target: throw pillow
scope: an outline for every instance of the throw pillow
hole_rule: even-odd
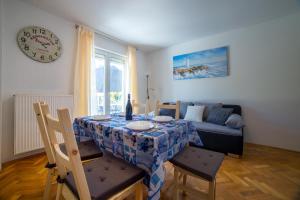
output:
[[[218,108],[222,108],[222,104],[220,103],[211,103],[199,102],[195,102],[194,105],[201,105],[205,106],[205,108],[203,116],[203,121],[206,121],[211,110]]]
[[[228,118],[225,123],[225,125],[231,128],[238,129],[243,128],[245,125],[243,120],[241,116],[237,114],[231,114]]]
[[[231,108],[216,108],[211,110],[208,116],[207,121],[208,122],[220,125],[225,125],[225,123],[228,118],[233,111],[233,109]]]
[[[183,119],[185,116],[187,111],[187,107],[189,106],[193,106],[194,104],[192,102],[188,102],[180,101],[180,119]]]
[[[189,106],[188,105],[187,110],[184,120],[186,120],[198,122],[202,122],[203,114],[205,107],[206,106]]]

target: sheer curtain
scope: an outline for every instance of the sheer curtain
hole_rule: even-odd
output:
[[[74,82],[74,117],[81,116],[89,114],[90,106],[91,84],[91,70],[93,57],[94,45],[94,32],[85,27],[79,26],[77,29],[77,40],[76,59],[75,63]]]
[[[137,71],[136,54],[136,48],[132,47],[133,46],[128,46],[128,61],[129,71],[129,75],[130,81],[129,79],[130,85],[130,89],[131,99],[138,103],[141,103],[139,102],[138,93],[138,84]],[[136,112],[138,113],[139,111],[138,107],[135,111]]]

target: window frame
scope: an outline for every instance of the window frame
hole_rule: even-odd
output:
[[[128,93],[129,81],[129,77],[128,60],[126,55],[124,55],[105,49],[97,47],[95,47],[94,58],[95,60],[97,57],[105,59],[104,60],[105,65],[104,68],[104,114],[106,115],[110,114],[111,109],[110,108],[110,79],[110,64],[112,61],[117,62],[121,62],[119,63],[124,64],[124,70],[122,74],[122,81],[123,87],[122,91],[123,95],[123,109],[125,109],[126,99],[126,94]],[[92,112],[92,109],[95,109],[91,108],[91,114],[96,112]]]

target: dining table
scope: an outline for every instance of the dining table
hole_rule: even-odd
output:
[[[127,121],[123,115],[115,114],[109,116],[106,120],[98,120],[91,116],[78,117],[74,119],[73,126],[74,131],[77,141],[81,141],[88,138],[93,139],[100,149],[111,153],[115,156],[126,161],[132,165],[136,166],[146,171],[146,175],[144,179],[144,183],[148,189],[148,199],[153,200],[160,199],[160,191],[164,183],[165,177],[165,173],[164,162],[165,162],[173,158],[177,153],[181,152],[184,148],[191,140],[198,141],[199,139],[196,132],[190,122],[185,120],[172,120],[168,122],[161,123],[153,121],[151,117],[144,115],[134,115],[132,120]],[[133,121],[150,121],[155,125],[148,130],[138,131],[127,128],[126,125]]]

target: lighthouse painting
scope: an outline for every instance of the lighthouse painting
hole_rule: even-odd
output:
[[[173,58],[173,80],[180,80],[200,78],[223,77],[228,76],[228,47],[219,47],[221,48],[216,48],[192,53],[175,56]]]

